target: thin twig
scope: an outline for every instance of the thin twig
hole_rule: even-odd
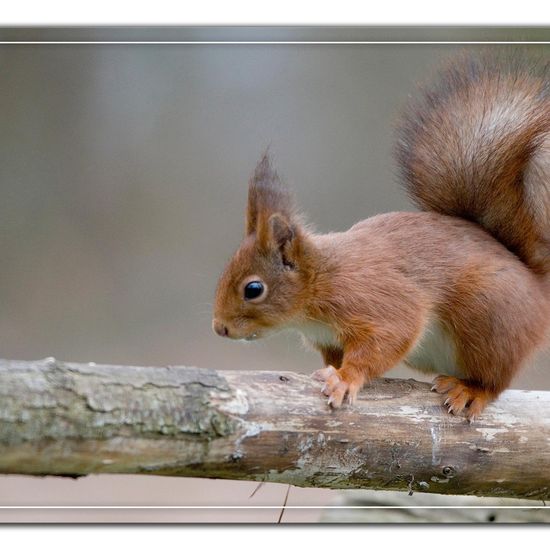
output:
[[[289,494],[291,487],[290,483],[287,487],[287,489],[283,505],[277,524],[282,522],[282,518],[285,511],[287,502],[288,500]]]
[[[253,491],[248,498],[250,498],[249,499],[253,497],[265,483],[266,482],[260,482]]]

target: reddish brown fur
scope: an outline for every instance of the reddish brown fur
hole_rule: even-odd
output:
[[[550,207],[548,187],[550,114],[547,80],[511,68],[497,69],[483,61],[469,59],[443,73],[440,83],[427,91],[421,101],[409,109],[400,129],[398,155],[410,193],[421,206],[434,212],[382,214],[359,223],[346,232],[321,235],[310,232],[298,218],[289,195],[264,155],[250,183],[245,239],[221,277],[216,296],[214,329],[233,338],[256,337],[281,328],[297,328],[322,354],[326,367],[315,374],[325,382],[323,389],[333,407],[339,407],[346,394],[352,402],[361,386],[409,357],[433,320],[451,347],[459,376],[439,376],[433,388],[444,395],[450,411],[475,416],[508,386],[516,372],[544,341],[550,320],[548,211]],[[268,286],[264,300],[254,305],[243,300],[243,279],[254,275]]]
[[[481,225],[537,272],[546,273],[550,268],[550,219],[546,216],[536,216],[537,205],[532,204],[530,194],[538,201],[544,198],[548,205],[550,171],[547,154],[542,147],[549,137],[550,103],[550,82],[548,65],[534,62],[506,50],[500,57],[487,54],[476,57],[464,56],[454,59],[445,67],[434,85],[424,90],[419,99],[408,106],[398,130],[397,155],[405,183],[413,200],[422,208],[448,215],[464,217]],[[528,170],[529,166],[539,164],[540,153],[547,156],[539,170]]]

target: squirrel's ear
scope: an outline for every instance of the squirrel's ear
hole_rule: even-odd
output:
[[[268,252],[274,252],[280,254],[281,261],[285,266],[293,268],[296,266],[300,253],[300,228],[283,215],[279,213],[274,213],[265,222],[261,219],[257,234],[257,243],[261,250]]]
[[[259,225],[266,222],[272,214],[279,213],[291,220],[293,208],[293,201],[287,188],[281,181],[277,173],[272,167],[271,159],[266,152],[257,165],[254,173],[249,183],[248,200],[246,220],[246,235],[259,231]]]
[[[282,214],[272,214],[268,221],[268,239],[273,249],[274,248],[281,249],[285,247],[286,244],[291,242],[295,235],[295,231],[292,227],[290,222]]]

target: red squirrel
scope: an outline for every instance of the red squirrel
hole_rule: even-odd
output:
[[[219,335],[235,339],[253,340],[282,329],[295,329],[322,354],[325,366],[313,375],[324,382],[323,391],[333,409],[341,406],[345,397],[352,404],[362,386],[402,362],[421,371],[439,373],[432,389],[443,395],[449,412],[472,420],[507,387],[522,365],[545,341],[550,322],[550,79],[548,69],[516,60],[498,61],[491,57],[466,55],[442,67],[435,82],[427,87],[405,109],[397,128],[396,156],[406,189],[421,212],[398,212],[382,214],[363,220],[344,232],[314,234],[302,220],[288,190],[277,175],[267,154],[260,160],[249,183],[245,238],[219,279],[214,309],[213,329]]]

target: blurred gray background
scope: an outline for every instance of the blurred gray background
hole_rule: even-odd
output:
[[[222,369],[274,369],[310,372],[320,366],[320,357],[303,349],[297,336],[283,334],[252,344],[234,343],[212,335],[211,306],[218,275],[242,237],[247,181],[260,154],[270,145],[279,172],[293,188],[299,202],[318,231],[343,230],[363,218],[381,212],[412,208],[398,185],[392,156],[392,124],[416,83],[432,73],[439,60],[454,52],[459,46],[429,45],[4,45],[0,46],[0,258],[0,357],[31,360],[51,356],[71,361],[139,365],[192,365]],[[0,476],[0,504],[273,504],[283,503],[286,486],[266,486],[250,499],[255,484],[222,481],[94,476],[79,481]],[[550,380],[541,360],[515,380],[515,388],[550,390]],[[326,503],[334,496],[330,491],[292,489],[289,504]],[[139,519],[201,520],[200,513],[173,511],[162,516],[144,512]],[[277,519],[278,511],[247,513],[237,519]],[[301,515],[290,511],[287,520],[315,520],[319,510]],[[419,374],[399,366],[391,375],[425,379]],[[131,519],[114,512],[96,513],[96,519]]]

